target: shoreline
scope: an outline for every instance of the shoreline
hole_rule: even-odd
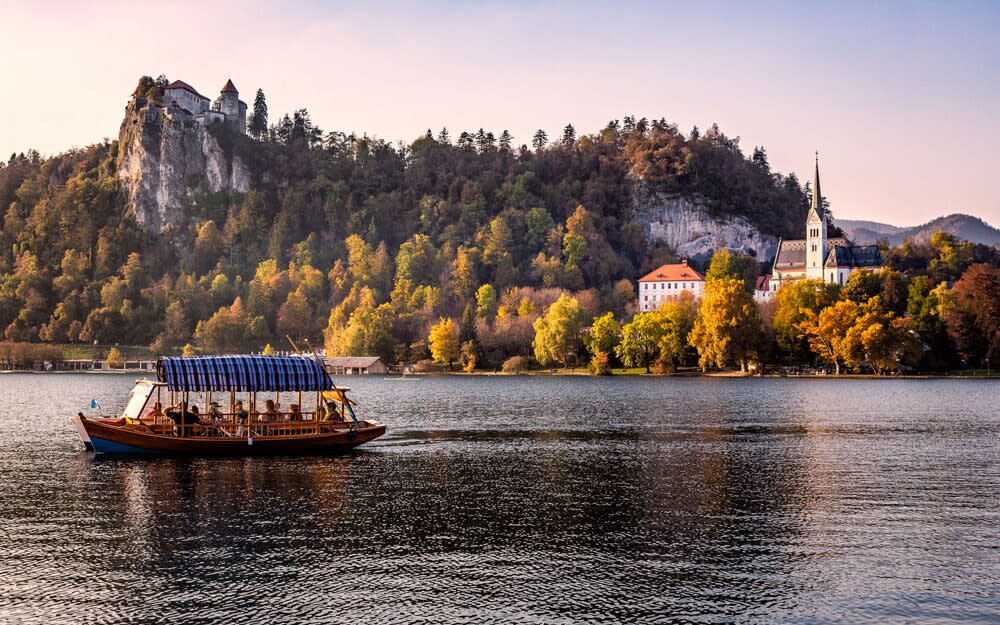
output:
[[[583,368],[572,370],[540,370],[522,371],[517,373],[486,371],[465,372],[461,371],[444,371],[418,372],[402,374],[361,374],[332,376],[339,379],[350,377],[410,378],[431,377],[582,377],[605,378],[709,378],[732,379],[800,379],[816,380],[821,379],[839,380],[854,379],[889,380],[1000,380],[1000,372],[983,375],[943,374],[910,374],[888,375],[844,373],[840,374],[806,374],[802,375],[762,374],[751,374],[734,371],[722,371],[710,372],[688,371],[667,374],[621,371],[607,375],[597,376]],[[141,369],[113,370],[75,370],[43,371],[28,369],[16,369],[12,370],[0,370],[0,374],[28,374],[51,375],[79,374],[98,375],[155,375],[155,372]]]

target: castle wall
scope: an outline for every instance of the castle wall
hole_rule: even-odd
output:
[[[239,103],[239,126],[237,130],[244,135],[246,133],[247,125],[247,104],[241,100]]]
[[[200,98],[185,89],[167,89],[164,94],[165,102],[168,104],[172,101],[176,101],[178,105],[196,115],[208,110],[209,106],[208,100]]]

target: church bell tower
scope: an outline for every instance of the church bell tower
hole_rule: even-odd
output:
[[[817,152],[815,168],[812,200],[806,223],[807,232],[806,243],[806,278],[823,280],[823,268],[827,253],[827,225],[822,201]]]

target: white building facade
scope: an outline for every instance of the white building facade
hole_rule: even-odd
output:
[[[680,263],[674,264],[665,264],[639,279],[638,283],[639,305],[639,312],[646,312],[658,310],[663,303],[676,298],[686,292],[691,294],[696,298],[702,297],[704,293],[704,277],[688,265],[686,259]]]

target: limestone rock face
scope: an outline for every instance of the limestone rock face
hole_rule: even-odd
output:
[[[652,190],[644,182],[636,182],[632,189],[632,220],[643,227],[648,241],[663,242],[681,257],[702,261],[708,260],[714,250],[723,249],[754,256],[761,262],[773,258],[777,248],[777,238],[762,233],[745,218],[738,216],[717,217],[710,213],[706,202],[698,198],[659,193]]]
[[[230,129],[202,125],[184,110],[176,107],[164,107],[138,96],[130,101],[119,134],[118,179],[128,198],[127,202],[137,221],[156,234],[181,221],[185,203],[194,205],[198,193],[227,191],[246,192],[250,189],[251,177],[246,164],[220,141]]]

